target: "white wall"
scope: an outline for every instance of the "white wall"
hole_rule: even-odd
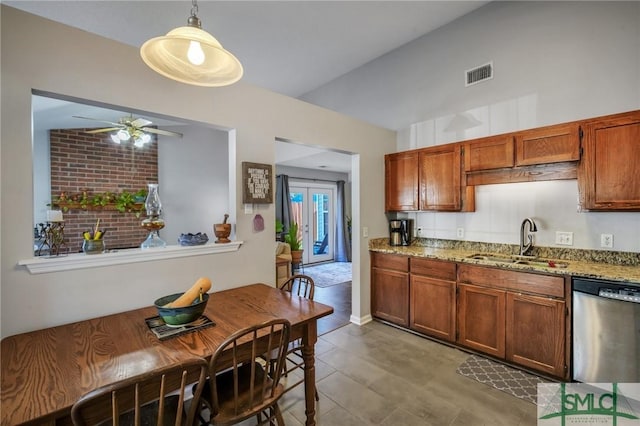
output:
[[[168,137],[159,137],[158,155],[160,194],[163,205],[163,217],[166,227],[160,231],[160,236],[169,244],[176,244],[180,234],[203,232],[207,234],[211,242],[215,241],[213,223],[222,223],[225,213],[230,213],[228,181],[230,156],[229,155],[228,132],[200,126],[188,126],[179,128],[163,127],[167,129],[182,133],[183,137],[179,139]],[[235,219],[230,219],[229,223],[235,223]]]
[[[304,96],[304,100],[398,130],[398,151],[633,110],[640,108],[640,2],[524,2],[493,2]],[[555,231],[574,231],[574,248],[600,249],[600,233],[613,233],[615,251],[640,251],[640,213],[577,213],[577,181],[550,182],[476,187],[476,213],[422,213],[414,215],[427,236],[455,239],[457,226],[465,229],[465,240],[518,244],[519,224],[525,216],[533,216],[542,227],[536,236],[536,245],[554,246]],[[494,79],[464,88],[464,71],[490,61],[494,63]],[[469,114],[480,124],[471,128],[447,129],[455,116]]]
[[[33,168],[31,122],[31,90],[35,89],[185,119],[232,130],[231,155],[235,164],[235,176],[229,176],[236,195],[240,193],[241,161],[274,164],[275,139],[300,140],[309,144],[354,153],[354,253],[360,268],[354,268],[354,318],[362,318],[369,314],[369,255],[366,249],[367,240],[357,231],[366,225],[373,236],[386,233],[383,191],[359,191],[360,181],[373,188],[383,188],[383,154],[395,150],[395,132],[375,127],[355,119],[240,82],[227,88],[209,89],[174,82],[152,72],[140,59],[137,49],[1,5],[2,70],[1,90],[0,225],[0,320],[2,337],[17,333],[150,305],[159,296],[183,290],[201,276],[210,276],[214,291],[260,281],[274,284],[273,232],[253,232],[252,215],[235,216],[237,239],[245,241],[238,252],[34,275],[17,265],[18,260],[32,258]],[[266,223],[275,223],[274,204],[258,208]],[[230,210],[241,210],[240,196]]]

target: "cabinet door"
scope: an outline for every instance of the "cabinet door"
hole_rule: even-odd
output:
[[[564,377],[565,373],[565,301],[508,292],[506,298],[506,360],[558,377]]]
[[[413,211],[418,210],[419,196],[419,189],[418,182],[419,178],[418,169],[418,153],[413,151],[385,155],[385,211]]]
[[[386,320],[399,325],[407,327],[409,323],[408,313],[409,309],[409,282],[408,273],[376,268],[372,268],[371,273],[372,299],[371,311],[373,316]]]
[[[461,209],[461,147],[458,143],[419,151],[420,187],[420,210],[456,211]]]
[[[640,110],[632,113],[621,114],[586,123],[583,144],[583,158],[580,165],[578,178],[579,182],[581,203],[582,207],[589,210],[640,210],[640,166]]]
[[[570,161],[576,161],[580,159],[579,150],[580,146],[579,133],[579,123],[568,123],[568,124],[549,126],[520,132],[515,135],[516,151],[516,165],[520,166],[552,163]]]
[[[505,354],[505,291],[464,284],[458,284],[458,334],[457,343],[499,358],[504,358]]]
[[[412,275],[410,282],[410,298],[411,302],[410,313],[410,326],[413,330],[445,340],[455,342],[455,293],[456,283],[452,281],[448,281],[416,275]]]
[[[498,136],[485,138],[470,141],[465,143],[465,172],[472,172],[502,168],[513,167],[514,163],[514,145],[513,136],[509,135]]]

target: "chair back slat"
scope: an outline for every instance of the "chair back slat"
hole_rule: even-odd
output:
[[[290,335],[290,323],[285,319],[274,319],[238,331],[224,341],[212,356],[209,366],[211,373],[209,383],[211,391],[211,397],[209,402],[213,425],[217,416],[224,416],[224,423],[231,423],[230,418],[241,421],[263,411],[274,404],[282,393],[282,387],[279,383]],[[277,354],[277,368],[272,371],[264,362],[272,354]],[[222,371],[219,375],[214,374]]]
[[[296,274],[292,276],[280,286],[280,289],[290,292],[298,296],[313,300],[314,296],[315,289],[315,285],[314,281],[310,276],[302,274]]]

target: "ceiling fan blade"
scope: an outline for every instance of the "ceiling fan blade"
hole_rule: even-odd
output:
[[[180,137],[184,136],[180,133],[149,127],[144,127],[144,128],[139,129],[145,132],[158,134],[161,135],[179,137]]]
[[[117,123],[109,121],[101,120],[87,117],[79,116],[73,116],[71,117],[76,118],[88,120],[99,122],[109,124],[116,126],[121,126],[121,123]]]
[[[124,128],[121,126],[119,127],[115,127],[96,129],[90,130],[83,132],[85,133],[92,134],[105,132],[109,132],[114,130],[118,130]]]
[[[129,123],[132,125],[131,126],[139,128],[153,124],[151,123],[153,122],[143,118],[138,118]]]

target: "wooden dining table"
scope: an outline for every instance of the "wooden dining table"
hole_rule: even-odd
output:
[[[317,320],[332,313],[334,308],[292,294],[265,284],[253,284],[228,290],[211,293],[204,315],[213,321],[214,325],[162,340],[151,331],[145,320],[157,315],[157,309],[152,306],[7,337],[1,340],[1,411],[1,426],[24,424],[71,424],[70,410],[76,400],[90,390],[143,372],[152,371],[195,356],[209,359],[219,345],[234,332],[247,326],[275,318],[286,318],[292,325],[291,339],[302,338],[303,346],[306,416],[306,425],[315,425],[315,362],[314,347],[317,340]]]

